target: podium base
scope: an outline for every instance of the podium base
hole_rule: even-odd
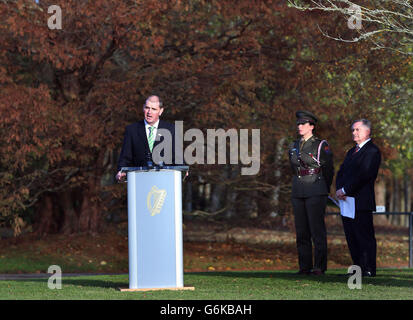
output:
[[[127,288],[120,288],[118,289],[122,292],[137,292],[154,291],[168,290],[177,291],[184,290],[188,290],[192,291],[195,290],[195,287],[167,287],[163,288],[137,288],[133,289]]]

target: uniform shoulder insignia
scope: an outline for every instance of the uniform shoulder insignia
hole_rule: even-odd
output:
[[[319,152],[321,149],[326,153],[331,153],[331,151],[328,143],[327,140],[322,140],[317,138],[317,139],[319,142]]]
[[[326,140],[323,140],[317,137],[314,137],[314,142],[318,144],[319,145],[320,143],[324,143],[322,144],[326,143]]]
[[[324,140],[322,148],[323,148],[324,152],[329,153],[331,153],[331,150],[329,145],[327,141],[325,140]]]

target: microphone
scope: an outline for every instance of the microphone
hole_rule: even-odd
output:
[[[148,150],[146,153],[146,160],[148,168],[153,168],[153,164],[152,157],[151,153]]]

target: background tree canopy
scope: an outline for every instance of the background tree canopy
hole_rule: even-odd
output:
[[[3,0],[0,4],[0,37],[0,196],[1,224],[13,226],[17,234],[24,221],[39,233],[99,231],[104,221],[113,219],[114,213],[125,211],[125,186],[114,183],[117,158],[125,126],[142,118],[142,105],[149,94],[157,93],[165,100],[166,109],[163,119],[184,121],[185,130],[190,128],[261,129],[261,170],[257,176],[240,176],[240,165],[194,165],[184,187],[184,208],[187,213],[217,213],[215,217],[254,219],[263,223],[278,215],[289,215],[290,170],[285,149],[295,136],[295,110],[306,109],[316,113],[321,121],[316,134],[328,140],[333,151],[337,168],[352,143],[349,129],[352,119],[367,117],[374,123],[374,137],[382,149],[385,161],[380,172],[385,180],[412,169],[412,134],[409,122],[412,117],[411,80],[413,70],[411,56],[384,50],[372,50],[370,42],[343,43],[324,37],[319,28],[331,34],[352,35],[345,18],[319,11],[300,11],[288,6],[285,1],[215,0],[171,1],[133,0],[57,1]],[[47,7],[58,4],[62,10],[62,29],[49,30]]]

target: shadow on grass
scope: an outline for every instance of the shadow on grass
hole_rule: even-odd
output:
[[[84,276],[72,276],[68,277],[63,275],[62,280],[62,285],[72,285],[78,287],[85,287],[106,288],[117,289],[122,288],[126,288],[129,286],[128,279],[122,282],[118,281],[115,282],[110,280],[94,279],[89,278],[85,279]],[[11,281],[24,282],[28,282],[47,283],[49,278],[24,278],[22,279],[14,279]],[[107,276],[108,278],[113,277],[111,276]],[[94,277],[98,277],[100,276],[92,276]]]
[[[220,277],[246,279],[257,279],[270,278],[274,281],[279,280],[304,281],[313,281],[319,283],[339,283],[346,284],[348,281],[348,277],[344,276],[345,270],[329,272],[322,276],[300,275],[295,274],[295,271],[240,271],[206,272],[191,272],[185,273],[186,276],[190,275],[194,275],[206,277]],[[413,288],[413,271],[407,270],[389,270],[379,271],[377,276],[373,278],[363,278],[363,284],[392,287]],[[120,275],[106,275],[104,279],[93,279],[93,277],[102,277],[97,275],[89,276],[66,276],[63,275],[62,281],[62,285],[71,285],[79,287],[89,287],[117,289],[122,288],[128,288],[128,275],[124,275],[125,281],[111,281]],[[12,281],[47,283],[48,278],[29,279],[25,278]]]
[[[295,274],[296,270],[290,272],[286,271],[282,272],[278,271],[248,271],[244,272],[240,271],[210,272],[197,272],[189,273],[187,274],[195,275],[210,276],[217,277],[217,276],[233,278],[267,278],[298,281],[297,280],[313,281],[320,283],[347,283],[349,278],[343,274],[346,272],[343,270],[341,273],[336,271],[333,273],[327,273],[321,276],[307,275],[299,275]],[[376,276],[376,277],[369,278],[367,277],[363,277],[363,284],[382,286],[401,287],[413,288],[413,271],[401,271],[395,270],[394,272],[386,270],[380,274],[380,270]]]

